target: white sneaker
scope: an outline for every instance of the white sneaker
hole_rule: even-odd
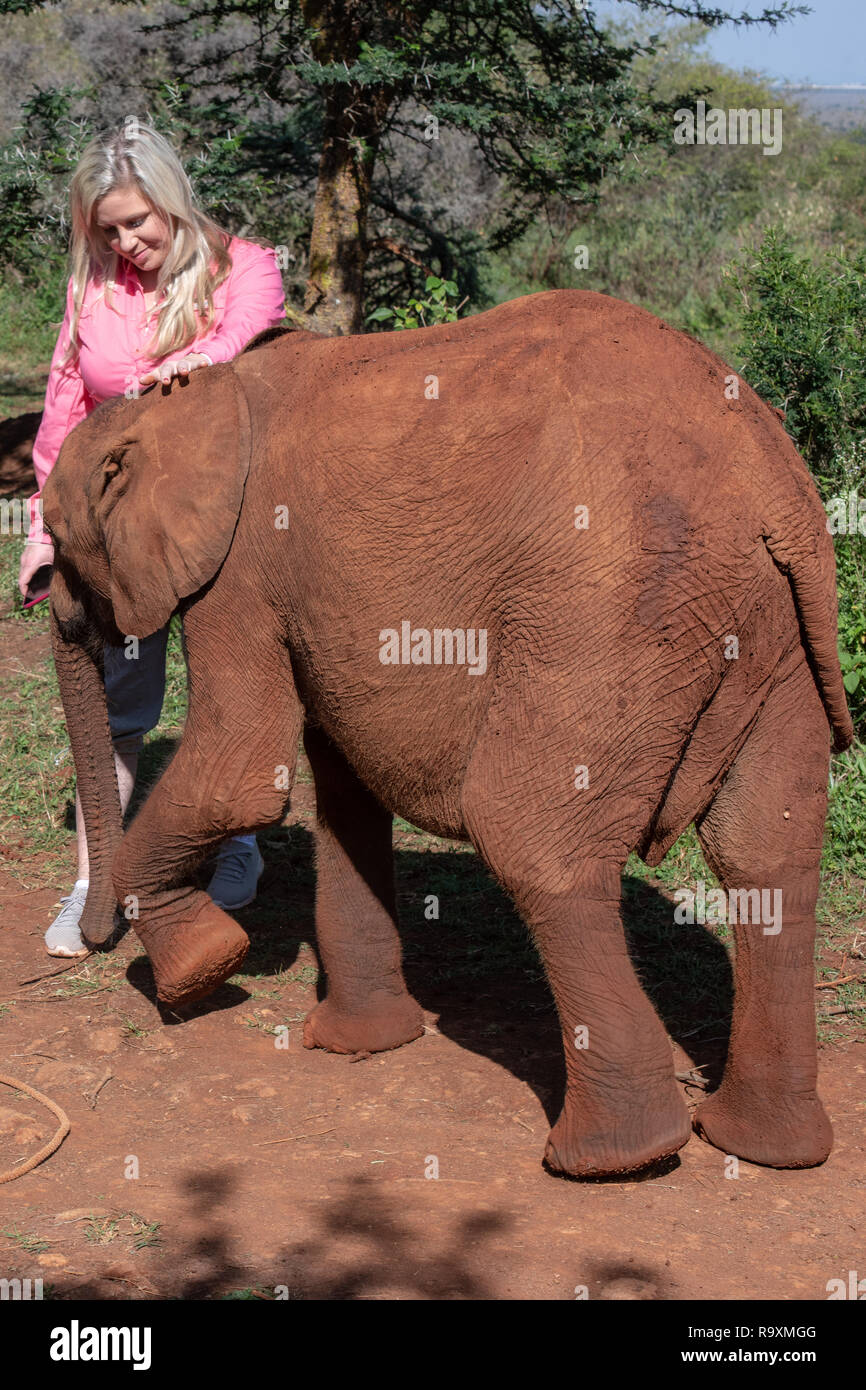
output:
[[[48,929],[45,936],[45,948],[49,955],[59,957],[76,957],[89,954],[89,948],[82,937],[79,925],[87,897],[88,885],[76,882],[71,893],[60,900],[62,905],[61,910]]]
[[[207,890],[215,905],[227,911],[235,911],[250,904],[256,897],[258,879],[263,871],[264,863],[256,844],[250,845],[233,839],[224,843],[218,854],[217,864]]]

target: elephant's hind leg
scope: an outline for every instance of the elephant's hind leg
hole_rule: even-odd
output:
[[[549,1137],[545,1157],[551,1169],[582,1177],[633,1172],[677,1152],[691,1135],[688,1113],[675,1080],[670,1042],[631,965],[620,915],[621,869],[627,855],[624,844],[594,844],[592,830],[616,822],[612,806],[578,802],[588,791],[568,793],[571,766],[562,748],[540,747],[537,739],[507,742],[493,728],[486,730],[476,746],[464,789],[464,818],[476,847],[514,900],[541,951],[561,1023],[568,1081],[563,1110]]]
[[[557,1171],[586,1176],[633,1172],[676,1153],[688,1140],[691,1131],[687,1110],[675,1080],[670,1042],[632,967],[620,918],[620,864],[586,864],[570,893],[555,896],[517,891],[513,894],[539,945],[559,1012],[566,1061],[567,1089],[562,1113],[551,1131],[544,1154],[549,1166]]]
[[[729,1053],[721,1087],[696,1111],[695,1128],[715,1147],[753,1162],[778,1167],[806,1167],[824,1162],[832,1147],[832,1131],[816,1091],[817,1065],[814,1008],[814,965],[815,911],[826,804],[829,745],[828,723],[805,660],[799,651],[788,662],[726,780],[697,829],[708,861],[737,906],[737,918],[748,918],[735,926],[735,993]]]
[[[328,996],[313,1009],[304,1025],[304,1045],[342,1053],[387,1051],[415,1039],[423,1033],[422,1009],[407,991],[402,971],[400,939],[397,932],[392,843],[392,818],[361,783],[340,752],[320,729],[307,727],[304,744],[314,773],[317,802],[316,853],[316,923],[318,947],[328,979]]]

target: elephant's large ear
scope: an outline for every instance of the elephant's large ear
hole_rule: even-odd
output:
[[[164,626],[180,601],[203,587],[216,574],[230,547],[241,507],[250,458],[251,428],[247,400],[235,372],[228,364],[196,369],[185,383],[175,379],[169,388],[158,386],[145,398],[91,482],[90,504],[101,528],[110,565],[112,605],[120,632],[142,638]]]

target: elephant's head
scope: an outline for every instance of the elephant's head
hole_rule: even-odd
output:
[[[90,942],[102,942],[111,931],[115,902],[111,881],[111,865],[121,831],[120,810],[101,671],[103,642],[150,635],[167,622],[181,601],[202,589],[217,573],[231,545],[240,510],[250,460],[251,428],[246,398],[234,370],[227,365],[195,370],[186,383],[176,380],[137,399],[108,401],[70,433],[43,491],[43,518],[57,545],[51,593],[52,639],[60,689],[74,758],[88,841],[92,880],[81,929]]]
[[[228,552],[239,514],[250,457],[251,430],[246,397],[230,365],[196,370],[185,384],[175,379],[170,388],[157,387],[139,399],[107,401],[69,435],[43,491],[43,517],[57,544],[57,565],[73,587],[110,603],[115,626],[123,635],[148,636],[166,623],[180,602],[210,582]]]

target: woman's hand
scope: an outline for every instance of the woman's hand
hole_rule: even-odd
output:
[[[19,569],[18,585],[22,598],[26,597],[26,592],[31,579],[42,566],[52,564],[54,557],[54,548],[50,539],[42,542],[27,542],[22,553]]]
[[[163,362],[144,375],[139,378],[139,385],[144,386],[156,383],[169,384],[174,376],[186,378],[190,372],[202,366],[212,365],[210,358],[200,353],[192,353],[175,360]]]

